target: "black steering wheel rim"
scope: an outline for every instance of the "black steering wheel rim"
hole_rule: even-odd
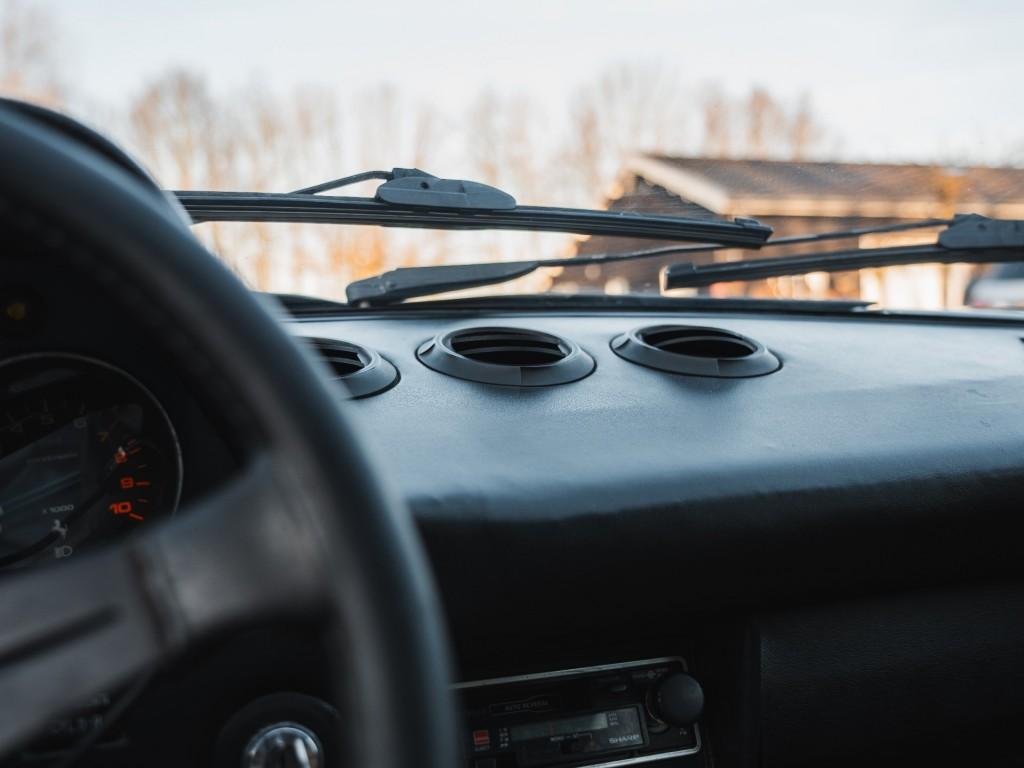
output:
[[[274,473],[283,487],[282,498],[301,493],[301,507],[315,519],[316,536],[309,536],[320,574],[326,574],[337,652],[335,671],[352,765],[430,768],[455,765],[458,753],[454,714],[449,691],[448,645],[433,581],[410,516],[387,487],[312,362],[253,295],[197,243],[176,212],[135,177],[88,146],[8,108],[0,107],[0,220],[5,228],[16,228],[38,248],[61,254],[68,265],[67,280],[89,275],[98,287],[128,298],[134,317],[162,335],[171,358],[223,405],[237,432],[280,465]],[[0,622],[15,622],[19,603],[9,593],[23,586],[13,579],[0,588]],[[20,704],[2,696],[13,669],[2,656],[4,638],[0,635],[0,711]],[[172,534],[134,551],[156,553],[172,561],[179,555],[162,549]]]

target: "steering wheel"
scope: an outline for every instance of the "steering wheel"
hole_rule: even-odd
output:
[[[393,768],[452,768],[458,760],[454,710],[449,689],[449,650],[435,588],[410,515],[389,491],[317,367],[244,286],[199,245],[178,213],[144,179],[94,146],[21,112],[0,105],[0,225],[6,235],[0,261],[46,257],[60,264],[53,279],[79,281],[105,300],[123,296],[126,311],[166,345],[167,361],[222,411],[243,448],[242,469],[219,489],[170,521],[96,552],[57,565],[7,576],[0,584],[0,759],[9,755],[54,717],[104,691],[110,691],[213,634],[268,619],[323,618],[336,691],[347,750],[339,764]]]

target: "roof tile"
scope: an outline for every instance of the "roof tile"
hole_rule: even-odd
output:
[[[1024,202],[1024,168],[979,166],[959,168],[927,165],[838,163],[687,157],[649,156],[668,166],[700,175],[722,188],[732,197],[809,198],[892,201],[941,201],[954,191],[958,203]]]

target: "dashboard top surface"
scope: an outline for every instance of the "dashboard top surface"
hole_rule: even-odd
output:
[[[416,511],[432,516],[515,514],[519,518],[558,516],[769,495],[775,493],[843,488],[869,494],[909,480],[939,483],[1016,472],[1024,449],[1024,329],[877,320],[803,318],[618,316],[545,315],[395,319],[368,318],[291,323],[293,333],[346,340],[375,348],[401,370],[401,382],[385,394],[356,402],[350,411],[364,428]],[[415,359],[416,346],[436,333],[480,325],[523,327],[560,335],[579,343],[598,362],[594,374],[571,384],[533,388],[478,384],[438,374]],[[645,368],[619,358],[608,346],[613,336],[638,326],[670,322],[728,328],[762,342],[782,360],[782,369],[765,377],[726,380],[677,375]]]
[[[401,371],[401,381],[383,395],[353,402],[348,409],[417,518],[446,602],[455,637],[468,646],[492,634],[529,639],[550,632],[611,631],[611,627],[684,627],[701,615],[802,604],[1020,575],[1018,543],[1024,535],[1017,499],[1024,476],[1024,348],[1021,326],[851,318],[541,313],[359,318],[289,324],[295,334],[342,339],[374,347]],[[565,336],[583,347],[597,361],[593,374],[575,383],[535,389],[477,384],[439,374],[418,362],[414,350],[425,340],[454,328],[485,325],[528,328]],[[608,345],[613,337],[638,326],[675,322],[726,328],[762,342],[782,360],[781,370],[763,377],[728,380],[673,375],[642,367],[617,357]]]

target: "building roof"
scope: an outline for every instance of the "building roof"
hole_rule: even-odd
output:
[[[718,216],[761,216],[921,218],[950,215],[951,209],[1005,218],[1024,218],[1024,168],[978,166],[954,168],[937,165],[807,162],[642,155],[628,161],[626,172],[668,192],[667,202],[676,197],[676,207],[663,212],[681,213],[678,198]]]

